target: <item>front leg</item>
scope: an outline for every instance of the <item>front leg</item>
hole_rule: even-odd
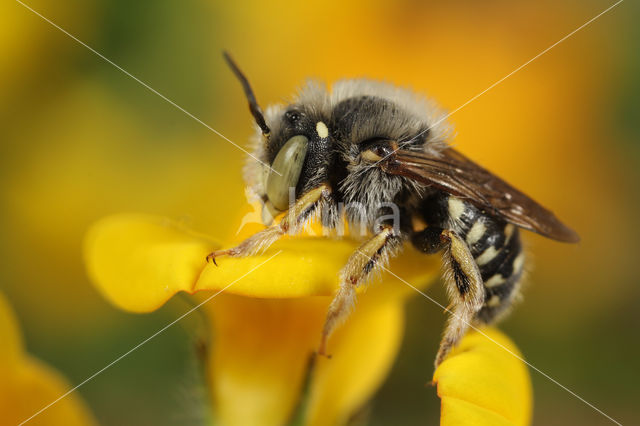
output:
[[[304,224],[311,216],[322,200],[328,198],[330,191],[328,185],[323,184],[318,187],[309,191],[301,196],[289,210],[283,219],[277,224],[270,226],[246,239],[235,247],[228,249],[215,251],[209,254],[206,258],[207,262],[212,261],[215,263],[215,258],[223,255],[227,255],[235,257],[242,257],[256,254],[265,250],[282,236],[288,233],[294,234],[303,228]]]
[[[322,333],[321,341],[318,351],[319,355],[326,355],[326,345],[329,337],[333,331],[349,314],[355,302],[356,296],[356,288],[362,284],[376,267],[385,262],[390,252],[400,241],[400,236],[395,233],[392,227],[384,227],[382,230],[358,248],[350,257],[340,274],[340,286],[329,307]]]

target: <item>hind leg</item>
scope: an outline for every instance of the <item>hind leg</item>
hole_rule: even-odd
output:
[[[482,308],[485,297],[483,282],[477,265],[467,245],[453,230],[443,230],[439,237],[445,244],[443,259],[445,272],[444,277],[447,290],[451,303],[448,309],[451,313],[446,326],[435,361],[436,368],[444,360],[450,351],[460,340],[474,321],[475,317]]]

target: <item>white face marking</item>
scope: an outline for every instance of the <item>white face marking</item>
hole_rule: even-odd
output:
[[[453,197],[449,197],[448,202],[448,211],[451,219],[455,221],[459,220],[464,212],[465,208],[464,203],[460,199]]]
[[[503,276],[499,274],[496,274],[484,282],[484,286],[488,288],[494,287],[504,283],[506,280]]]
[[[471,245],[479,241],[481,237],[485,234],[486,230],[486,226],[482,222],[481,220],[477,220],[474,224],[468,233],[466,239],[467,243]]]
[[[500,300],[499,296],[495,295],[494,295],[486,302],[487,306],[492,307],[496,307],[500,304]]]
[[[498,250],[493,246],[491,246],[488,248],[478,257],[476,259],[477,264],[481,266],[486,264],[490,262],[498,253]]]
[[[329,132],[327,126],[322,121],[318,121],[316,125],[316,131],[320,138],[327,138],[329,134]]]

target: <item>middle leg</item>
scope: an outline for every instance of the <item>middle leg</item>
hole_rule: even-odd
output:
[[[340,286],[329,307],[322,333],[321,341],[318,351],[319,355],[326,355],[326,346],[328,338],[334,330],[349,314],[356,300],[356,289],[367,280],[376,267],[384,263],[393,249],[401,242],[400,235],[395,233],[392,227],[383,227],[381,231],[363,244],[352,254],[340,274]]]

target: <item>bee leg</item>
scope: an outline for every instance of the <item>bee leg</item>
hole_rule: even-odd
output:
[[[451,302],[450,309],[451,315],[446,326],[435,361],[436,368],[444,360],[450,351],[464,335],[483,305],[485,296],[483,283],[479,269],[466,243],[453,230],[443,230],[440,236],[441,240],[446,244],[443,255],[445,274],[444,278]]]
[[[247,238],[235,247],[228,249],[215,251],[206,256],[206,262],[215,261],[216,257],[226,255],[234,257],[242,257],[254,255],[265,250],[272,244],[287,233],[294,234],[302,228],[306,220],[311,217],[313,212],[320,202],[327,197],[330,191],[328,185],[323,184],[318,187],[309,191],[301,196],[278,224],[273,225]]]
[[[363,244],[352,254],[340,274],[340,286],[329,307],[326,318],[318,351],[318,355],[326,355],[326,345],[329,337],[333,331],[349,314],[356,300],[356,288],[363,283],[373,270],[380,264],[385,262],[390,250],[400,242],[400,238],[391,227],[384,227],[381,231]]]

